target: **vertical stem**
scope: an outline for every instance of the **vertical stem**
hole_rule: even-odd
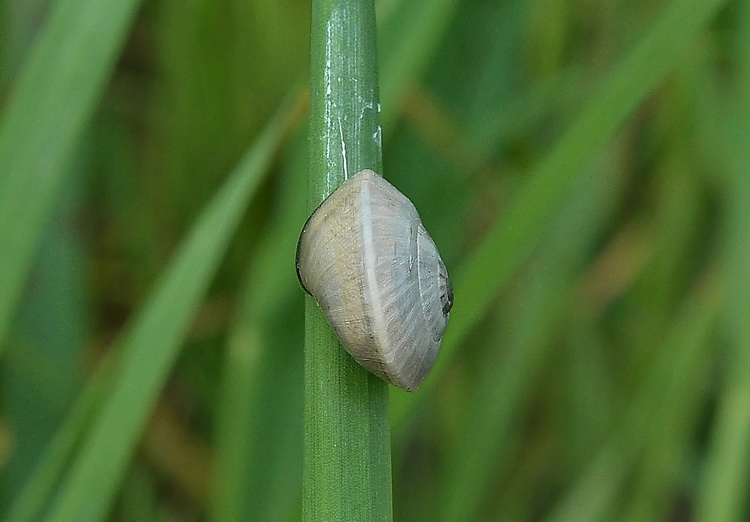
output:
[[[387,385],[360,367],[343,349],[312,298],[306,298],[305,354],[305,431],[303,497],[303,519],[312,521],[390,520],[392,515]],[[366,168],[382,172],[377,73],[375,14],[373,0],[312,0],[309,204],[311,212],[347,178]]]

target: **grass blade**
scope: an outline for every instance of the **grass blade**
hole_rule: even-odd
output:
[[[55,435],[44,452],[39,464],[19,495],[15,500],[7,516],[7,522],[32,522],[39,519],[40,512],[47,504],[55,488],[66,470],[76,446],[79,442],[95,411],[100,406],[113,372],[116,361],[110,358],[102,362],[92,377],[90,377],[64,422]]]
[[[305,221],[307,148],[302,147],[308,137],[306,133],[293,141],[290,165],[284,166],[278,180],[281,195],[278,210],[279,217],[265,233],[248,268],[246,282],[242,288],[236,318],[228,335],[220,398],[216,414],[215,447],[212,500],[209,519],[215,522],[238,520],[283,520],[300,507],[302,438],[302,377],[303,355],[299,349],[302,335],[301,308],[303,293],[289,262],[295,255],[299,224]],[[291,270],[278,270],[287,264]],[[297,321],[288,321],[291,313]]]
[[[750,204],[750,180],[747,169],[750,158],[750,125],[746,119],[750,106],[750,23],[750,4],[742,2],[737,4],[739,27],[736,52],[739,68],[737,109],[732,112],[739,117],[730,117],[729,131],[720,133],[726,148],[715,152],[724,153],[729,174],[726,185],[727,208],[724,259],[727,277],[727,301],[725,315],[728,336],[727,373],[719,401],[717,417],[714,424],[702,485],[698,498],[697,520],[722,522],[747,518],[747,489],[750,478],[747,467],[750,460],[750,325],[747,318],[750,311],[750,279],[748,269],[748,256],[750,252],[750,216],[747,209]]]
[[[557,208],[575,181],[585,170],[585,166],[627,118],[676,64],[679,58],[725,0],[674,0],[651,26],[637,45],[623,60],[585,106],[579,116],[549,155],[544,158],[501,220],[491,229],[479,247],[470,256],[456,276],[454,284],[456,304],[443,341],[443,353],[423,387],[427,391],[439,382],[438,376],[449,364],[453,352],[491,306],[498,291],[530,252],[552,212]],[[414,399],[400,393],[399,399],[393,403],[395,422],[403,421]]]
[[[403,102],[404,97],[419,79],[436,51],[443,35],[450,23],[460,0],[439,0],[415,1],[399,2],[398,7],[388,14],[380,34],[379,49],[384,59],[383,66],[381,88],[381,96],[385,110],[382,116],[382,125],[387,134],[392,131],[398,114],[398,108]]]
[[[569,302],[575,276],[597,235],[612,218],[622,180],[622,173],[613,167],[606,176],[591,171],[577,183],[554,227],[548,232],[545,247],[528,271],[517,310],[509,311],[505,319],[512,326],[500,365],[487,364],[473,402],[472,415],[466,415],[467,436],[457,445],[446,464],[441,520],[472,520],[477,518],[481,501],[493,474],[510,458],[507,449],[524,407],[532,394],[533,385],[545,362],[549,360],[553,346],[549,338]]]
[[[247,155],[203,212],[190,235],[183,244],[174,261],[122,341],[122,361],[110,394],[101,413],[96,419],[49,514],[50,520],[79,522],[101,520],[105,518],[152,408],[177,356],[191,318],[208,285],[250,198],[257,187],[295,112],[286,110],[270,124]]]
[[[642,382],[639,391],[622,411],[617,426],[609,440],[590,461],[588,468],[551,514],[548,520],[557,522],[599,520],[608,513],[614,498],[621,490],[622,483],[638,456],[642,454],[645,445],[660,435],[661,419],[674,417],[674,411],[685,397],[696,391],[696,380],[705,376],[706,363],[710,358],[710,336],[713,332],[725,291],[710,273],[687,299],[668,336],[660,343],[658,352]]]
[[[69,162],[113,67],[139,3],[135,0],[104,2],[96,0],[61,0],[55,3],[44,28],[39,35],[21,72],[0,124],[0,230],[0,350],[3,344],[12,312],[31,264],[35,249],[69,168]]]

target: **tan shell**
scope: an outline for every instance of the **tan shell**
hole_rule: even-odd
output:
[[[413,204],[391,184],[371,170],[363,170],[345,182],[330,195],[310,217],[302,230],[297,251],[297,273],[303,288],[315,298],[345,349],[365,368],[388,382],[410,391],[417,389],[435,362],[453,301],[452,288],[444,265]]]

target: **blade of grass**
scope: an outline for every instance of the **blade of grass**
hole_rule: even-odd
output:
[[[671,413],[687,394],[687,390],[695,388],[695,382],[704,374],[710,354],[710,339],[725,292],[711,275],[688,297],[668,336],[651,351],[657,354],[644,378],[637,393],[623,410],[612,436],[591,461],[589,467],[554,509],[548,520],[555,522],[601,520],[611,507],[611,503],[619,491],[622,482],[647,443],[654,438],[661,428],[660,419],[672,418]]]
[[[664,415],[658,419],[653,431],[654,437],[649,441],[640,466],[636,471],[637,481],[630,496],[630,501],[627,512],[620,519],[625,522],[637,522],[647,520],[668,520],[670,511],[674,508],[675,497],[684,479],[685,469],[690,466],[689,459],[694,442],[694,436],[698,429],[696,425],[708,397],[710,379],[708,373],[710,365],[697,366],[683,388],[684,394],[673,408],[666,410]]]
[[[645,367],[651,364],[651,350],[638,340],[658,338],[669,323],[671,312],[679,303],[683,290],[683,285],[690,277],[683,260],[691,259],[703,210],[700,201],[704,188],[699,182],[693,167],[694,161],[685,151],[691,148],[686,138],[691,125],[684,125],[672,134],[673,144],[671,149],[665,153],[654,173],[652,196],[657,202],[649,220],[656,250],[653,258],[634,286],[622,300],[623,306],[632,299],[632,307],[642,307],[642,303],[648,303],[648,318],[638,319],[639,335],[631,341],[633,347],[632,365]],[[648,427],[649,441],[646,445],[634,471],[633,487],[626,489],[624,507],[616,507],[620,520],[664,520],[680,486],[680,474],[685,472],[688,450],[694,443],[696,424],[708,398],[710,363],[706,360],[685,378],[681,393],[681,400],[657,418]]]
[[[69,464],[72,455],[95,411],[100,406],[116,363],[111,357],[101,362],[94,374],[90,377],[62,425],[57,431],[42,455],[38,465],[14,502],[7,516],[6,522],[32,522],[40,519],[41,512],[47,505],[53,492],[58,485]]]
[[[285,520],[299,508],[302,473],[302,397],[301,388],[303,360],[299,348],[302,344],[302,323],[290,328],[289,319],[291,310],[301,311],[301,295],[292,301],[279,302],[261,315],[272,314],[271,320],[252,319],[241,325],[233,335],[228,347],[225,378],[228,382],[223,391],[221,409],[217,414],[216,458],[210,519],[217,522],[237,520]]]
[[[745,509],[748,477],[747,463],[749,458],[747,446],[750,435],[750,387],[747,380],[739,382],[739,378],[732,376],[724,386],[721,394],[717,419],[712,427],[712,438],[701,487],[698,497],[696,521],[717,522],[740,520]]]
[[[478,511],[491,478],[510,459],[506,447],[535,381],[553,346],[549,338],[555,332],[575,280],[575,275],[602,229],[609,222],[618,197],[622,181],[622,172],[614,166],[604,176],[590,169],[587,176],[580,179],[546,239],[543,251],[530,269],[518,307],[505,318],[510,325],[509,345],[503,347],[504,357],[495,365],[488,365],[482,375],[476,397],[465,424],[468,434],[447,459],[441,506],[441,520],[477,520]]]
[[[295,338],[302,330],[289,325],[288,316],[301,313],[302,293],[293,270],[278,270],[294,258],[299,226],[306,214],[306,170],[307,152],[304,141],[295,139],[293,158],[280,177],[281,202],[277,213],[280,217],[266,232],[248,269],[236,319],[229,334],[216,425],[215,465],[210,519],[216,522],[236,520],[284,520],[299,502],[301,481],[302,356]]]
[[[724,153],[728,172],[726,187],[727,211],[725,226],[725,242],[724,261],[726,268],[728,291],[725,313],[729,344],[727,359],[727,374],[719,401],[717,417],[715,421],[702,483],[698,498],[697,520],[722,522],[747,518],[747,489],[750,478],[748,471],[750,459],[750,323],[747,318],[750,313],[750,273],[747,267],[750,254],[750,178],[747,173],[750,157],[750,126],[747,117],[750,106],[750,24],[750,4],[742,2],[737,4],[739,27],[735,56],[739,65],[737,99],[728,109],[736,107],[730,120],[729,130],[719,134],[730,145],[714,152]]]
[[[122,339],[122,359],[111,392],[88,434],[48,515],[50,520],[83,522],[105,519],[151,410],[176,358],[194,312],[208,285],[250,198],[257,187],[284,135],[299,110],[298,104],[291,109],[284,109],[268,126],[204,211],[151,296]]]
[[[43,235],[32,272],[34,285],[22,294],[10,332],[0,388],[4,416],[13,428],[15,443],[11,457],[3,468],[0,505],[7,505],[27,480],[39,457],[39,448],[47,445],[65,416],[79,389],[81,382],[81,364],[90,324],[89,310],[87,301],[85,268],[86,253],[73,224],[81,210],[82,184],[77,178],[78,183],[67,187],[59,201],[58,207],[53,213],[54,221]]]
[[[1,351],[13,309],[31,265],[34,251],[69,168],[68,164],[123,44],[130,24],[140,2],[136,0],[125,0],[111,3],[94,0],[60,0],[54,4],[44,28],[37,38],[22,69],[0,124],[0,246],[0,347]]]
[[[303,483],[303,519],[313,521],[390,520],[392,516],[391,495],[390,445],[387,384],[363,369],[344,351],[312,297],[307,296],[305,302],[305,381]],[[309,156],[309,209],[313,210],[348,177],[366,168],[382,173],[381,133],[379,119],[375,14],[372,0],[316,0],[312,3]]]
[[[541,162],[500,221],[491,229],[483,241],[462,266],[454,280],[456,303],[443,342],[443,352],[431,374],[422,386],[423,392],[416,395],[397,394],[394,398],[394,422],[400,426],[415,403],[439,382],[439,375],[448,367],[453,354],[466,336],[491,306],[497,293],[532,249],[550,215],[558,206],[593,155],[601,148],[625,120],[672,69],[693,40],[726,0],[673,0],[646,32],[644,36],[593,95],[579,116],[550,153]]]
[[[6,2],[0,3],[0,23],[4,29],[3,36],[2,52],[0,58],[0,91],[6,92],[8,83],[12,81],[38,31],[38,19],[47,11],[50,0],[30,0],[22,2]]]
[[[403,1],[389,13],[381,30],[378,48],[384,59],[383,64],[381,94],[383,106],[388,108],[382,115],[382,125],[386,133],[390,133],[398,116],[398,108],[414,83],[418,81],[437,49],[442,37],[449,25],[460,0],[424,0],[420,1]]]

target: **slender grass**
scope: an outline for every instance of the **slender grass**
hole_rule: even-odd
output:
[[[85,248],[70,223],[80,208],[82,201],[81,184],[75,176],[75,181],[64,189],[57,207],[51,215],[53,222],[41,239],[37,258],[33,271],[33,292],[25,291],[18,303],[16,317],[11,326],[0,388],[6,417],[14,427],[14,453],[3,468],[0,504],[14,497],[28,479],[39,456],[39,449],[47,444],[54,434],[78,391],[83,375],[81,363],[84,357],[83,350],[91,324],[90,309],[85,290],[86,272],[84,266]]]
[[[112,384],[112,390],[101,412],[94,421],[48,515],[51,520],[80,522],[102,520],[108,512],[152,408],[178,354],[197,303],[202,297],[250,198],[260,181],[293,118],[294,111],[286,109],[272,122],[206,209],[150,299],[122,341],[122,361]]]
[[[576,119],[551,152],[541,161],[511,205],[478,247],[464,262],[454,279],[457,304],[443,340],[442,352],[430,376],[421,387],[424,391],[431,389],[439,382],[439,376],[448,366],[459,345],[491,306],[499,290],[529,253],[551,213],[558,207],[574,182],[584,171],[584,167],[634,110],[673,68],[696,36],[726,0],[710,0],[697,3],[693,0],[673,0],[645,32],[644,36],[614,69],[602,86],[593,94]],[[416,402],[428,394],[422,393],[415,396],[400,394],[394,402],[394,422],[400,426]]]
[[[273,222],[260,241],[259,254],[249,262],[236,319],[229,333],[216,426],[216,439],[212,502],[209,516],[216,522],[236,520],[284,520],[299,507],[301,477],[302,433],[302,398],[301,391],[303,355],[299,349],[302,343],[302,293],[290,262],[294,258],[300,223],[305,220],[307,193],[307,149],[301,146],[307,139],[306,127],[293,144],[294,155],[277,180],[280,187],[279,220]],[[297,321],[290,325],[287,317],[297,309]]]
[[[655,353],[660,347],[653,340],[659,339],[667,324],[672,322],[670,311],[680,299],[682,282],[691,275],[682,273],[686,267],[681,261],[695,239],[696,223],[701,219],[701,187],[695,170],[680,152],[680,143],[689,141],[688,132],[674,133],[678,138],[672,153],[665,156],[663,165],[657,169],[658,188],[654,191],[659,202],[655,211],[652,241],[655,247],[653,256],[641,274],[633,295],[644,295],[649,302],[658,304],[659,313],[651,313],[649,320],[642,322],[644,331],[649,332],[639,338],[638,343],[644,345],[643,354]],[[709,372],[712,355],[709,351],[685,378],[685,382],[664,381],[663,393],[681,396],[679,400],[649,428],[654,433],[633,467],[634,487],[627,495],[631,499],[622,516],[622,520],[661,520],[667,518],[670,510],[669,494],[674,484],[679,483],[680,474],[691,465],[687,450],[693,442],[693,438],[702,414],[707,405],[711,383]],[[671,383],[679,389],[672,391],[666,383]],[[610,510],[618,508],[611,502]]]
[[[388,109],[383,112],[382,125],[387,134],[393,130],[398,113],[396,109],[410,89],[417,82],[437,51],[438,45],[449,25],[460,0],[415,0],[399,2],[398,8],[389,13],[389,22],[380,34],[379,48],[383,56],[389,58],[383,63],[381,96],[384,104]]]
[[[442,521],[478,519],[479,507],[487,492],[476,485],[488,482],[493,474],[506,469],[510,455],[506,451],[512,433],[531,394],[531,389],[554,345],[548,337],[555,331],[573,290],[574,277],[596,236],[610,220],[622,182],[622,172],[614,166],[603,176],[599,168],[593,169],[576,184],[552,230],[545,234],[544,251],[529,270],[528,283],[519,297],[517,309],[508,311],[509,333],[497,365],[490,365],[480,374],[482,378],[475,391],[473,415],[467,415],[464,425],[469,434],[460,441],[446,462],[445,491],[440,495],[443,500],[439,505]]]
[[[108,381],[113,375],[114,362],[111,358],[104,360],[86,384],[65,420],[43,453],[33,473],[15,500],[6,518],[7,522],[32,522],[39,519],[42,511],[49,501],[52,494],[65,472],[77,445],[88,427],[108,388]]]
[[[713,427],[711,442],[698,502],[697,520],[719,522],[744,519],[748,517],[747,490],[750,479],[748,468],[750,461],[750,325],[747,318],[750,311],[750,273],[747,261],[750,255],[750,179],[748,172],[750,157],[750,126],[747,116],[750,106],[750,7],[746,1],[737,4],[738,29],[736,35],[737,81],[736,100],[728,106],[732,113],[727,118],[729,126],[722,126],[719,135],[727,141],[716,153],[724,155],[722,164],[727,166],[728,174],[726,186],[727,211],[724,236],[725,245],[724,258],[728,286],[726,307],[724,311],[729,340],[727,374],[722,387],[716,421]]]
[[[636,459],[656,434],[669,434],[660,427],[681,416],[675,410],[687,394],[696,390],[696,380],[704,376],[703,369],[710,358],[710,345],[707,341],[715,326],[724,294],[721,284],[712,273],[701,282],[685,302],[671,330],[661,344],[661,349],[650,366],[637,392],[621,413],[611,437],[589,462],[588,467],[551,513],[548,520],[558,522],[600,520],[611,512],[612,505]],[[706,389],[698,383],[697,390]]]
[[[139,4],[139,0],[126,0],[112,4],[91,0],[61,0],[55,2],[44,28],[38,36],[22,69],[0,124],[0,246],[0,351],[16,303],[32,261],[35,250],[61,187],[73,167],[69,164],[76,146],[103,90]]]
[[[343,349],[313,299],[308,296],[305,307],[305,390],[303,481],[303,518],[310,521],[387,520],[391,518],[391,482],[387,384],[359,366]],[[312,5],[311,40],[309,210],[313,210],[347,178],[366,168],[382,173],[381,133],[379,123],[380,108],[378,95],[375,14],[372,0],[315,0]]]

